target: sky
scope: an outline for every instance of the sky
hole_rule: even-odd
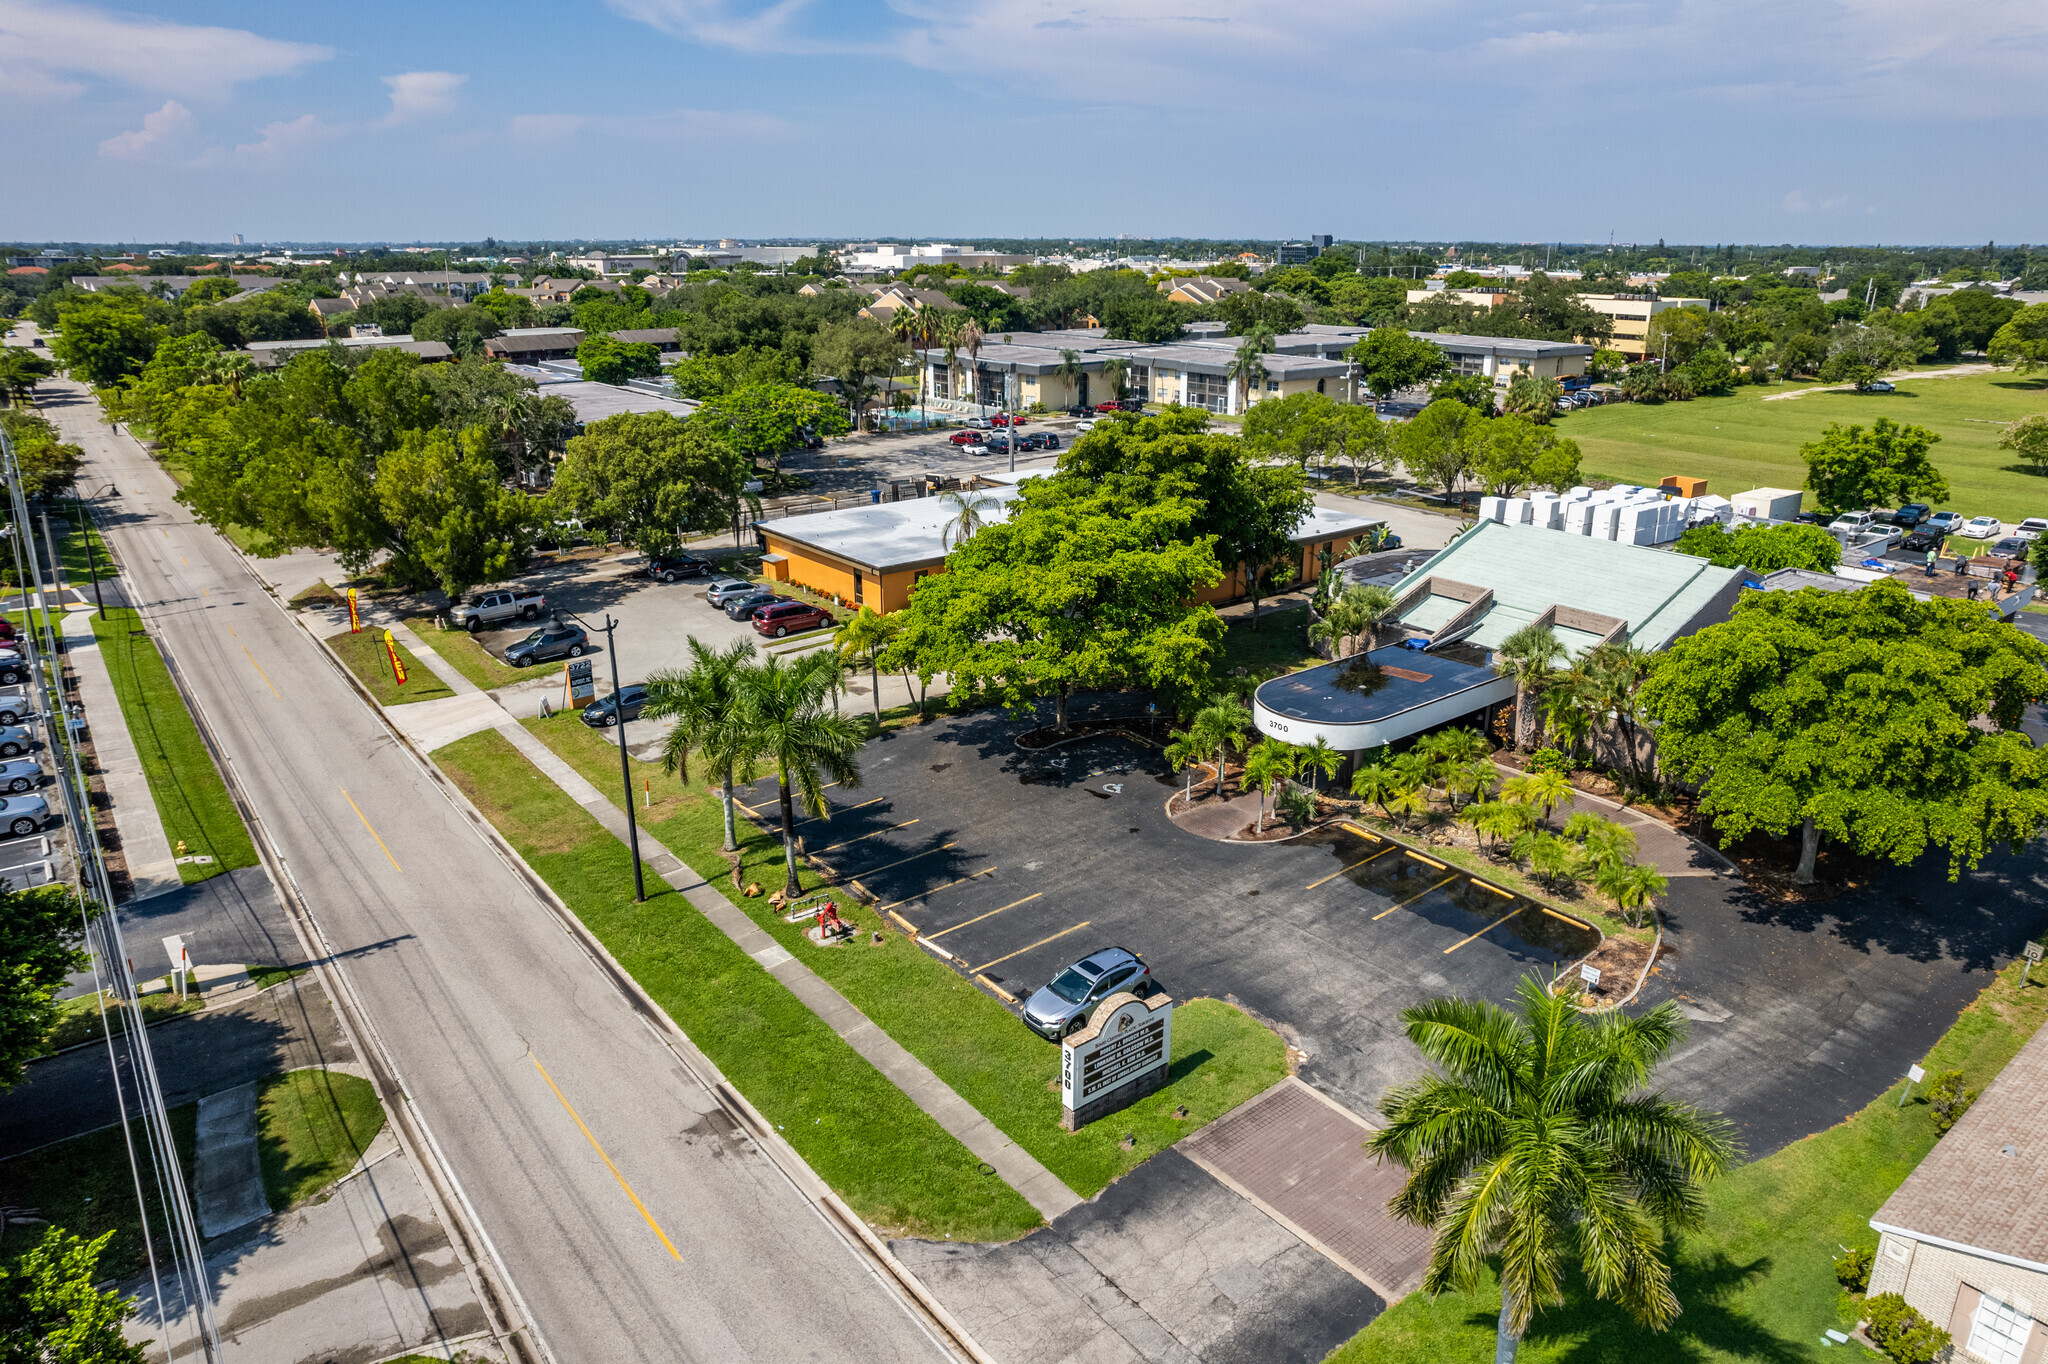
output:
[[[1511,4],[1355,0],[559,0],[553,4],[298,4],[189,0],[139,9],[0,0],[0,117],[11,132],[0,239],[23,241],[345,241],[754,238],[1205,237],[1634,242],[1971,243],[2048,238],[2048,178],[2038,166],[2048,96],[2048,4],[2035,0],[1654,0]]]

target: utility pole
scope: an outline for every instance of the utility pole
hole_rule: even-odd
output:
[[[626,818],[629,826],[629,845],[632,862],[636,902],[644,903],[646,899],[643,869],[637,841],[637,822],[635,816],[626,738],[626,720],[623,709],[615,643],[615,629],[618,624],[607,611],[602,629],[606,636],[613,684],[612,700],[616,722]]]

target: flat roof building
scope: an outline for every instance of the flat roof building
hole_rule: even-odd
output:
[[[413,354],[428,362],[450,361],[455,355],[447,342],[417,340],[409,334],[273,341],[256,341],[248,344],[247,351],[257,366],[267,368],[283,365],[298,353],[331,345],[339,345],[351,350],[394,349]]]
[[[573,358],[585,332],[575,328],[519,328],[507,330],[484,342],[485,353],[493,358],[526,361]]]
[[[1662,298],[1650,293],[1635,294],[1579,294],[1578,301],[1584,306],[1609,318],[1613,324],[1613,334],[1609,346],[1637,362],[1647,357],[1647,329],[1650,321],[1657,313],[1680,307],[1709,308],[1709,300],[1686,298]]]
[[[1398,740],[1513,698],[1513,680],[1491,675],[1491,658],[1508,637],[1531,623],[1551,627],[1572,656],[1610,640],[1627,640],[1652,651],[1728,617],[1744,585],[1744,570],[1720,569],[1697,557],[1483,520],[1417,567],[1395,589],[1397,604],[1385,630],[1405,637],[1395,644],[1266,682],[1255,692],[1253,720],[1258,730],[1301,744],[1320,736],[1334,748],[1351,753]]]

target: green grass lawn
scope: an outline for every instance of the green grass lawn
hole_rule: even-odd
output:
[[[99,1260],[98,1273],[102,1280],[121,1279],[144,1269],[146,1262],[126,1142],[121,1128],[112,1127],[0,1162],[0,1204],[37,1210],[35,1215],[89,1240],[111,1230],[117,1233]],[[192,1177],[196,1104],[186,1104],[168,1111],[188,1188]],[[0,1258],[11,1259],[42,1238],[45,1226],[9,1225],[0,1240]],[[161,1258],[167,1246],[166,1225],[153,1183],[145,1167],[143,1184],[149,1227]],[[136,1119],[129,1134],[138,1153],[149,1149],[140,1119]]]
[[[258,989],[266,989],[307,973],[310,968],[304,966],[288,967],[252,966],[247,968],[250,979]]]
[[[892,1234],[998,1241],[1023,1234],[1041,1221],[1033,1208],[1000,1178],[982,1174],[976,1158],[719,930],[648,870],[649,900],[633,903],[631,870],[620,844],[494,731],[485,731],[436,750],[435,760],[658,1003],[860,1216]]]
[[[433,617],[415,617],[404,621],[424,642],[473,684],[484,690],[492,690],[533,677],[536,670],[511,667],[492,655],[466,631],[438,629]]]
[[[1028,1031],[1007,1009],[846,894],[838,897],[841,915],[864,931],[858,945],[820,950],[803,938],[805,924],[789,925],[761,900],[733,893],[727,861],[718,849],[723,829],[718,801],[705,786],[685,787],[652,764],[635,763],[636,813],[645,829],[707,880],[723,888],[744,911],[1077,1193],[1090,1197],[1127,1170],[1286,1075],[1283,1040],[1235,1008],[1215,1000],[1188,1001],[1176,1013],[1172,1078],[1167,1087],[1130,1109],[1071,1134],[1060,1130],[1059,1049]],[[606,737],[569,716],[523,722],[591,782],[617,800],[620,784],[616,750]],[[742,879],[778,889],[783,881],[781,843],[741,817]],[[824,881],[806,864],[800,878],[806,891],[822,888]],[[885,931],[882,945],[864,941],[877,929]],[[1130,1150],[1118,1143],[1127,1132],[1138,1139]],[[1190,1110],[1185,1120],[1172,1116],[1180,1105]]]
[[[1988,513],[2011,525],[2028,516],[2048,514],[2048,479],[2027,471],[1996,444],[2009,423],[2048,410],[2048,379],[1996,372],[1962,377],[1918,379],[1901,375],[1896,394],[1816,393],[1766,402],[1770,394],[1791,392],[1798,386],[1737,388],[1732,395],[1657,405],[1613,403],[1566,414],[1556,422],[1557,432],[1579,442],[1586,475],[1651,485],[1674,473],[1706,478],[1711,492],[1727,496],[1759,485],[1801,489],[1806,476],[1798,451],[1831,423],[1871,425],[1878,416],[1926,427],[1944,437],[1931,456],[1950,483],[1951,495],[1944,506],[1970,516]]]
[[[1853,1325],[1857,1305],[1835,1282],[1831,1263],[1839,1245],[1874,1247],[1877,1239],[1867,1222],[1938,1139],[1921,1090],[1901,1109],[1896,1086],[1848,1120],[1732,1173],[1707,1191],[1707,1226],[1676,1241],[1674,1289],[1685,1311],[1666,1336],[1647,1332],[1596,1299],[1575,1278],[1564,1305],[1538,1316],[1518,1356],[1528,1364],[1556,1361],[1790,1361],[1825,1358],[1820,1333]],[[1430,1299],[1419,1292],[1397,1304],[1331,1357],[1331,1364],[1478,1364],[1491,1359],[1500,1293],[1490,1281],[1483,1290]],[[1930,1073],[1960,1068],[1974,1090],[1988,1084],[2048,1016],[2048,987],[2018,985],[2021,967],[2014,964],[1969,1005],[1923,1063]]]
[[[142,623],[134,609],[110,608],[104,620],[94,616],[93,627],[167,836],[174,846],[182,840],[189,854],[213,856],[211,864],[180,864],[181,880],[189,885],[227,870],[255,865],[258,859],[250,837],[154,643],[141,630]]]
[[[57,1021],[47,1040],[50,1050],[56,1050],[100,1039],[105,1031],[102,1020],[104,995],[88,994],[59,1002]],[[139,1007],[146,1026],[181,1014],[202,1009],[205,1002],[194,992],[181,1001],[174,993],[167,991],[140,996]],[[116,1002],[113,1007],[118,1009],[127,1007]],[[117,1020],[116,1028],[126,1026]]]
[[[402,686],[395,678],[385,644],[383,631],[366,628],[355,633],[345,630],[327,638],[326,643],[381,705],[389,706],[420,702],[454,695],[453,690],[394,637],[393,642],[406,679]]]
[[[258,1092],[259,1156],[266,1195],[273,1211],[283,1211],[314,1197],[352,1170],[386,1121],[371,1082],[356,1076],[317,1068],[294,1071],[266,1080]]]

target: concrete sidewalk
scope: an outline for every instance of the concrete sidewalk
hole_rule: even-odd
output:
[[[264,1190],[259,1155],[256,1109],[257,1084],[249,1083],[200,1099],[197,1112],[194,1161],[193,1195],[202,1234],[210,1240],[268,1215],[271,1210]]]
[[[78,692],[130,876],[132,901],[179,889],[183,885],[177,864],[92,624],[91,610],[72,610],[63,619],[64,648],[77,679]]]
[[[1049,1221],[1083,1202],[1062,1181],[946,1085],[936,1074],[876,1025],[723,895],[642,829],[638,834],[643,859],[668,883],[941,1125],[1027,1199]],[[628,834],[624,813],[520,723],[509,720],[496,730],[623,844]]]

